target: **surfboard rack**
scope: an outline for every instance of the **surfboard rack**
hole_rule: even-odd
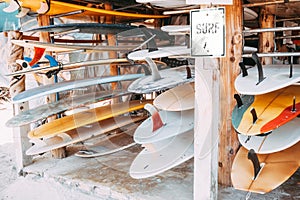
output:
[[[172,58],[164,57],[160,59],[162,60],[161,61],[167,64],[168,66],[172,68],[184,65],[188,65],[189,64],[188,60],[179,60],[175,58]]]
[[[239,96],[241,95],[236,94],[234,94],[234,99],[236,100],[238,108],[239,108],[244,105],[243,104],[241,97]]]
[[[251,54],[253,55],[252,56],[251,58],[253,59],[257,66],[258,72],[258,83],[256,85],[260,84],[265,78],[263,74],[263,68],[258,56],[255,52]]]
[[[257,114],[255,108],[252,108],[250,111],[252,115],[253,121],[252,121],[253,123],[254,125],[257,120],[258,119]]]
[[[253,180],[255,180],[260,172],[262,168],[261,166],[258,158],[257,155],[253,149],[250,149],[248,153],[248,156],[247,156],[249,160],[251,160],[252,163],[254,168],[254,173]]]

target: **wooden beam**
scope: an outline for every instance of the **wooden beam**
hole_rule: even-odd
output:
[[[26,150],[32,145],[29,142],[27,135],[30,130],[30,125],[23,125],[25,126],[18,127],[13,129],[13,136],[16,154],[16,165],[18,173],[21,174],[24,167],[32,163],[32,157],[25,154]],[[10,54],[8,60],[8,67],[10,72],[14,72],[18,71],[22,69],[22,67],[16,63],[16,59],[23,59],[24,48],[13,44],[10,49]],[[10,94],[12,99],[16,95],[25,90],[25,75],[21,75],[23,76],[12,77],[10,81]],[[28,102],[13,105],[13,109],[14,111],[13,115],[16,115],[28,109]],[[15,39],[19,40],[22,39],[22,33],[15,31],[10,31],[8,35],[9,40]]]
[[[263,53],[267,53],[274,52],[275,45],[274,42],[275,33],[273,32],[263,32],[259,34],[259,52]],[[259,23],[261,28],[274,28],[275,20],[275,16],[268,13],[266,9],[262,8],[260,12],[260,14]],[[263,65],[267,65],[272,64],[273,57],[264,57],[260,59]]]
[[[225,6],[226,10],[226,56],[220,59],[220,117],[219,126],[220,130],[219,141],[219,161],[218,180],[219,184],[227,186],[231,186],[231,168],[233,161],[235,155],[238,149],[239,143],[237,139],[237,134],[232,126],[231,119],[231,114],[233,109],[236,104],[233,97],[235,92],[234,85],[234,81],[240,72],[239,63],[241,61],[242,51],[242,43],[243,39],[242,32],[242,10],[243,12],[241,0],[233,0],[233,5],[229,5]]]

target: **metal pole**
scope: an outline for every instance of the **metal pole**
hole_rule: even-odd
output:
[[[275,52],[273,53],[257,53],[258,57],[283,57],[288,56],[286,57],[295,56],[300,56],[300,52]],[[245,58],[251,58],[252,56],[252,54],[243,54],[242,57]]]
[[[252,29],[247,30],[243,30],[243,33],[255,33],[270,32],[286,31],[289,31],[300,30],[300,26],[295,26],[297,27],[284,27],[268,28]]]

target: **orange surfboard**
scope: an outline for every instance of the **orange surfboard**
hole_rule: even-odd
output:
[[[146,103],[152,103],[151,99],[146,101],[141,102],[137,100],[137,101],[124,102],[105,106],[92,109],[57,119],[41,126],[29,132],[28,135],[29,138],[40,138],[52,136],[57,135],[64,132],[86,125],[99,121],[104,120],[110,118],[133,111],[143,109]]]
[[[232,113],[232,123],[237,132],[242,134],[249,135],[258,135],[262,133],[267,133],[283,125],[296,117],[300,114],[300,86],[293,85],[279,90],[261,95],[252,96],[246,95],[241,98],[242,105],[237,105],[234,109]]]
[[[231,178],[234,188],[241,190],[263,194],[271,191],[279,186],[283,183],[296,172],[300,165],[300,142],[291,147],[282,151],[274,153],[268,154],[257,154],[258,159],[260,163],[261,168],[255,177],[254,166],[248,158],[248,150],[243,147],[242,146],[236,155],[232,167]]]

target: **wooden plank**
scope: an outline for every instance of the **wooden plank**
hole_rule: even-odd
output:
[[[259,52],[263,53],[267,53],[274,52],[275,45],[274,44],[274,39],[275,35],[274,32],[263,32],[259,34]],[[260,13],[260,17],[259,22],[261,28],[274,28],[275,20],[275,16],[268,13],[266,9],[261,9]],[[272,57],[265,57],[261,58],[262,65],[268,65],[272,64]]]
[[[218,180],[219,184],[227,186],[231,186],[231,179],[230,177],[233,160],[239,145],[238,139],[234,129],[231,123],[231,113],[236,103],[235,102],[233,97],[235,92],[234,85],[234,81],[240,71],[239,68],[239,62],[241,61],[242,51],[242,39],[243,41],[242,32],[242,4],[240,0],[234,0],[232,5],[225,6],[226,10],[226,56],[220,59],[220,114],[219,127],[220,131],[219,148],[219,161]]]
[[[18,173],[21,173],[23,168],[24,167],[32,163],[32,157],[26,155],[26,151],[31,145],[28,139],[27,134],[30,130],[30,125],[26,125],[13,129],[13,135],[16,154],[16,165]],[[22,68],[20,65],[16,64],[16,59],[23,59],[23,54],[24,48],[12,44],[10,52],[10,55],[8,59],[8,67],[10,72],[20,71]],[[25,90],[25,75],[22,76],[12,77],[10,81],[10,94],[12,98],[19,93]],[[28,102],[24,103],[13,105],[14,113],[12,114],[16,115],[23,111],[28,110]],[[14,31],[8,33],[9,40],[15,39],[22,40],[22,33],[18,32],[12,32]]]

